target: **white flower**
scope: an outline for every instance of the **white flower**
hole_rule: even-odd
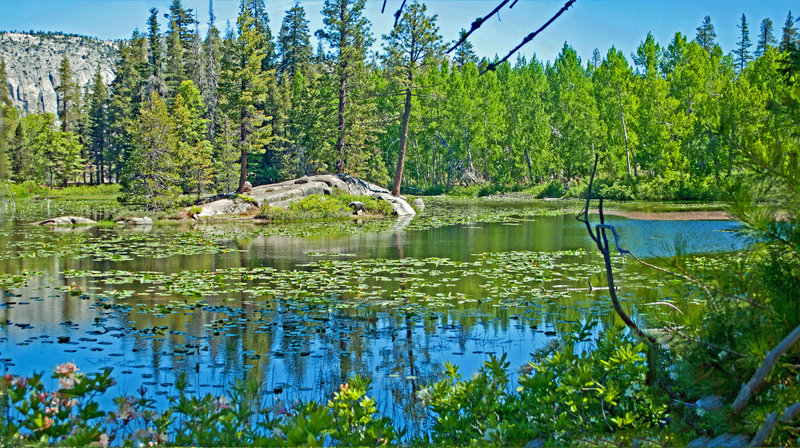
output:
[[[627,388],[624,394],[625,397],[632,398],[634,395],[634,390],[631,388]]]

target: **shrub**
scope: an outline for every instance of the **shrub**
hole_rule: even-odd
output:
[[[540,193],[537,197],[544,198],[559,198],[563,196],[564,192],[564,185],[562,181],[558,180],[551,180]]]
[[[257,204],[256,200],[252,197],[240,194],[235,195],[235,200],[248,203],[255,205]]]
[[[609,185],[605,185],[599,189],[599,196],[605,199],[626,201],[634,199],[634,194],[630,186],[619,181]]]
[[[523,445],[543,436],[547,445],[565,445],[594,437],[617,439],[628,446],[633,442],[632,435],[666,423],[667,398],[647,384],[646,346],[613,329],[605,331],[599,338],[593,351],[578,350],[581,344],[588,342],[594,323],[589,323],[571,335],[566,335],[561,344],[547,348],[534,356],[526,374],[521,375],[515,393],[509,387],[510,377],[505,356],[498,358],[493,356],[469,380],[463,380],[457,368],[447,363],[444,380],[420,391],[420,398],[429,405],[435,419],[432,429],[433,442],[451,445]]]
[[[263,204],[256,218],[279,222],[344,218],[352,217],[352,211],[348,204],[356,200],[363,203],[368,214],[382,216],[388,216],[394,213],[390,203],[381,199],[367,196],[360,196],[337,192],[331,196],[315,195],[310,195],[297,201],[291,202],[287,209],[283,209]]]

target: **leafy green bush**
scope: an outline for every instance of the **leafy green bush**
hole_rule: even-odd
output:
[[[430,196],[441,195],[445,193],[446,191],[446,186],[444,185],[435,185],[424,188],[421,194],[421,195],[426,196]]]
[[[344,193],[338,193],[331,196],[336,199],[344,206],[347,211],[350,211],[349,204],[355,201],[362,202],[367,213],[376,215],[387,216],[391,215],[394,212],[390,203],[381,199],[368,196],[355,195]]]
[[[505,356],[489,360],[468,380],[462,379],[456,367],[447,363],[445,379],[421,391],[420,396],[429,406],[435,417],[431,437],[433,442],[458,445],[524,445],[537,438],[545,438],[547,444],[565,445],[592,437],[614,439],[629,446],[632,442],[631,435],[666,423],[667,398],[647,384],[646,347],[617,330],[607,330],[599,338],[593,351],[578,350],[579,344],[588,342],[593,322],[583,327],[573,335],[567,335],[561,344],[546,349],[537,354],[529,365],[530,372],[521,376],[515,393],[509,387],[510,377]]]
[[[0,393],[0,405],[5,412],[0,423],[0,442],[13,443],[21,445],[38,444],[49,445],[57,441],[69,446],[86,446],[101,439],[106,414],[93,399],[95,394],[103,393],[114,384],[110,377],[111,369],[106,369],[101,373],[83,374],[73,363],[64,363],[54,369],[52,377],[58,380],[58,389],[48,392],[43,383],[41,373],[26,378],[6,374],[4,388]]]
[[[11,182],[5,183],[5,186],[12,195],[16,197],[41,196],[47,195],[50,191],[48,187],[40,184],[32,180],[27,180],[19,184],[9,183]],[[0,194],[6,193],[5,188],[0,190]]]
[[[169,407],[163,411],[157,410],[154,399],[149,396],[146,388],[140,388],[137,395],[119,397],[114,400],[117,409],[106,413],[94,399],[113,385],[109,369],[100,373],[82,374],[74,364],[66,363],[56,367],[52,377],[58,379],[58,390],[47,391],[39,374],[28,377],[6,375],[0,394],[0,404],[4,412],[0,418],[0,442],[5,446],[53,445],[76,446],[107,446],[111,444],[123,446],[288,446],[308,445],[319,446],[328,443],[347,446],[370,446],[393,444],[404,434],[395,430],[389,418],[379,415],[374,400],[366,395],[371,381],[357,376],[341,386],[326,406],[310,403],[299,403],[290,410],[280,403],[270,408],[261,407],[257,382],[241,382],[234,384],[228,396],[193,396],[188,393],[185,376],[176,381],[177,395],[169,397]]]
[[[634,194],[630,186],[621,182],[616,182],[609,185],[606,185],[599,189],[599,196],[605,199],[625,201],[634,199]]]
[[[561,198],[564,194],[564,185],[562,181],[558,180],[553,180],[547,184],[537,197],[544,198]]]
[[[255,199],[249,196],[244,195],[240,194],[236,194],[235,199],[235,200],[255,205],[257,203]]]

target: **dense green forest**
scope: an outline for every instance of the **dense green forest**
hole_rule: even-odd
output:
[[[394,29],[384,30],[381,52],[371,53],[376,37],[363,13],[366,0],[327,0],[323,6],[324,28],[315,32],[320,45],[314,50],[304,8],[298,3],[287,11],[275,39],[262,0],[243,0],[236,23],[219,30],[211,10],[208,35],[199,36],[192,10],[173,0],[163,30],[159,11],[151,9],[145,33],[136,32],[120,46],[114,81],[108,89],[98,74],[90,88],[80,91],[66,57],[60,66],[59,117],[43,115],[18,116],[5,89],[0,89],[0,175],[16,182],[31,180],[52,185],[121,182],[128,200],[152,208],[170,207],[178,196],[241,191],[246,181],[261,184],[307,174],[336,172],[352,174],[380,184],[439,192],[456,185],[482,184],[489,193],[550,183],[541,194],[559,196],[571,189],[579,194],[595,153],[600,153],[600,193],[615,199],[714,199],[719,185],[739,174],[741,141],[768,147],[787,138],[789,130],[771,118],[765,104],[786,95],[778,66],[799,39],[791,12],[780,34],[766,18],[753,38],[745,15],[741,17],[738,47],[727,54],[715,41],[714,27],[707,16],[693,39],[678,32],[666,45],[647,35],[630,58],[612,46],[604,56],[598,50],[585,62],[567,42],[553,63],[524,58],[486,70],[491,61],[478,59],[467,40],[450,54],[426,5],[414,2],[407,6]],[[6,77],[0,62],[0,79]]]

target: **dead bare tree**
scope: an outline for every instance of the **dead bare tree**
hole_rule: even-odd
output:
[[[596,152],[594,162],[588,186],[585,206],[581,213],[577,215],[576,219],[584,223],[590,237],[596,244],[603,257],[609,294],[615,312],[626,325],[641,339],[646,341],[652,348],[656,343],[655,339],[643,331],[628,315],[622,307],[617,296],[614,281],[611,259],[611,251],[607,233],[609,230],[612,234],[617,251],[621,254],[631,253],[621,248],[619,244],[619,237],[613,225],[606,224],[603,209],[603,198],[599,199],[599,223],[592,228],[589,218],[590,207],[592,195],[592,187],[596,173],[599,156]]]

